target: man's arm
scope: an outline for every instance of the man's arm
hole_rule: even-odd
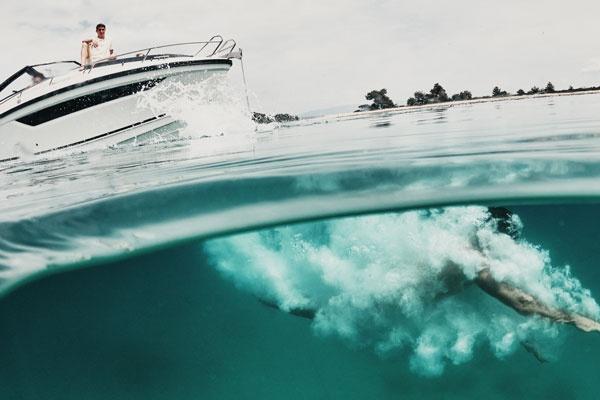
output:
[[[550,307],[544,304],[529,294],[504,282],[499,282],[494,279],[491,274],[488,267],[479,272],[475,282],[482,290],[523,315],[537,315],[548,318],[556,322],[575,325],[578,328],[586,332],[600,332],[600,323],[584,316],[575,313],[571,313]]]

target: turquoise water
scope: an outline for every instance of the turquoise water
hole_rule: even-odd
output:
[[[501,278],[558,307],[596,317],[600,275],[597,265],[600,181],[598,95],[542,98],[322,119],[258,132],[205,132],[190,140],[90,151],[2,166],[0,193],[0,277],[3,290],[0,306],[2,355],[0,389],[3,398],[274,398],[563,398],[593,399],[598,390],[595,362],[600,352],[599,335],[534,317],[522,316],[469,283],[476,268],[489,264]],[[513,239],[486,220],[487,205],[504,206],[518,216],[521,236]],[[439,299],[443,290],[436,276],[451,261],[467,276],[464,291]],[[530,343],[547,362],[540,362],[523,344]]]

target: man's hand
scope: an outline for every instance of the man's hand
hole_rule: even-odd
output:
[[[82,40],[82,42],[88,45],[92,44],[91,45],[96,48],[100,45],[95,41],[92,39],[88,39],[86,40]]]

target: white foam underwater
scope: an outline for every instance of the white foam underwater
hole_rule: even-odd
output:
[[[478,350],[486,347],[500,359],[523,347],[547,359],[558,349],[565,327],[540,317],[524,317],[472,284],[477,273],[488,267],[493,277],[531,294],[549,306],[582,314],[597,320],[600,316],[600,307],[567,266],[552,266],[548,250],[501,232],[485,207],[470,206],[355,217],[288,226],[212,240],[205,244],[205,249],[215,267],[241,288],[285,311],[308,309],[316,311],[312,326],[316,334],[338,336],[355,346],[371,348],[381,356],[389,357],[399,353],[408,354],[411,371],[426,376],[440,376],[448,364],[458,365],[470,361]],[[454,288],[440,278],[449,266],[461,270],[464,280]],[[513,215],[514,226],[521,228],[519,218]]]

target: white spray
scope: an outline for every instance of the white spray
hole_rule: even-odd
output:
[[[247,107],[243,88],[234,85],[225,73],[209,73],[204,75],[192,77],[184,82],[182,78],[165,80],[152,89],[141,93],[139,97],[138,107],[148,108],[157,116],[163,114],[171,116],[174,120],[179,122],[179,131],[180,137],[194,139],[212,137],[234,137],[238,140],[252,140],[255,127]]]

